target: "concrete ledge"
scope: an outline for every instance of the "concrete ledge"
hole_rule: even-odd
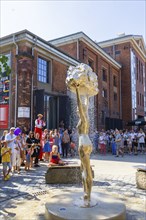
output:
[[[137,169],[136,176],[136,180],[137,188],[143,189],[146,190],[146,169],[139,169],[141,168]]]
[[[80,183],[82,182],[82,178],[80,166],[72,164],[72,165],[59,166],[55,166],[49,167],[46,174],[45,175],[45,179],[47,184],[65,184]]]

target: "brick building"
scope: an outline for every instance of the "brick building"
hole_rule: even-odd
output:
[[[120,37],[115,39],[98,43],[95,42],[82,32],[77,33],[56,39],[47,42],[29,31],[25,30],[5,37],[0,39],[0,54],[4,54],[8,56],[11,69],[11,73],[10,78],[3,76],[0,86],[0,129],[4,129],[13,126],[21,126],[25,125],[33,129],[35,117],[39,113],[43,113],[48,128],[53,128],[58,127],[59,121],[64,120],[67,127],[70,123],[70,98],[65,83],[66,73],[69,66],[79,64],[80,62],[85,63],[91,66],[93,70],[98,76],[99,90],[99,94],[94,97],[95,115],[95,126],[97,129],[124,128],[127,122],[138,117],[146,116],[145,83],[145,70],[146,52],[142,36],[132,36],[134,35]]]
[[[92,67],[93,71],[98,74],[99,94],[95,97],[96,119],[96,127],[99,129],[103,129],[117,128],[115,127],[122,128],[123,125],[122,120],[121,97],[121,65],[110,56],[106,53],[91,39],[87,35],[81,32],[70,35],[66,36],[56,39],[49,41],[52,44],[81,62],[87,64]]]
[[[70,65],[76,65],[80,63],[77,60],[62,52],[51,44],[32,33],[26,30],[4,37],[0,39],[0,54],[8,56],[11,69],[11,73],[9,77],[3,76],[0,83],[0,130],[7,129],[12,126],[26,126],[33,129],[34,125],[34,121],[38,113],[44,114],[44,119],[47,123],[47,128],[56,128],[61,120],[64,120],[67,126],[69,114],[67,106],[68,101],[67,90],[65,83],[66,73]]]
[[[124,35],[117,38],[97,43],[108,54],[119,63],[120,63],[122,67],[121,70],[121,89],[122,97],[121,95],[122,101],[122,118],[124,122],[124,125],[129,121],[146,116],[146,60],[146,48],[144,42],[143,37],[139,35]]]

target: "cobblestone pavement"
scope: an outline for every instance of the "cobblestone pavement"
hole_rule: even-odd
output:
[[[51,197],[59,192],[62,192],[67,190],[71,190],[75,191],[82,190],[82,184],[73,184],[75,185],[68,184],[64,185],[60,184],[45,184],[45,174],[47,170],[47,163],[42,162],[40,167],[34,168],[30,171],[25,172],[23,167],[21,167],[21,173],[12,175],[9,181],[3,181],[2,174],[2,165],[0,165],[0,220],[44,220],[45,204]],[[126,155],[122,158],[121,156],[117,158],[112,155],[108,155],[104,156],[95,154],[96,155],[91,155],[91,164],[93,167],[95,177],[94,178],[92,192],[103,192],[116,198],[124,202],[126,206],[126,220],[146,220],[146,191],[136,188],[136,180],[135,176],[137,168],[142,168],[146,167],[146,155],[140,155],[136,156],[132,155]],[[69,163],[76,162],[80,164],[79,158],[70,158],[67,159]]]

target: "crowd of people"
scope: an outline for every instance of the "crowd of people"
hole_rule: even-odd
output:
[[[43,115],[39,114],[37,119],[35,121],[35,127],[34,131],[29,131],[25,127],[19,135],[15,135],[15,127],[11,127],[9,131],[5,130],[0,140],[0,162],[3,166],[3,172],[4,180],[8,180],[10,177],[10,172],[15,173],[16,171],[19,175],[21,166],[24,166],[25,171],[29,171],[33,167],[40,167],[40,161],[47,162],[49,166],[59,165],[63,165],[66,163],[63,158],[66,158],[72,156],[76,156],[78,153],[78,133],[77,129],[65,128],[64,124],[60,124],[59,129],[54,129],[50,130],[46,128],[42,129],[45,124],[42,119]],[[99,131],[95,130],[94,132],[90,133],[90,139],[92,140],[93,148],[93,153],[98,153],[104,155],[108,152],[112,154],[116,157],[123,156],[127,154],[131,155],[146,154],[146,137],[145,132],[141,129],[136,131],[120,130],[116,129],[107,131],[103,130]]]
[[[10,177],[10,172],[15,173],[15,172],[20,173],[20,166],[24,166],[25,171],[29,170],[33,167],[38,167],[40,166],[39,162],[41,161],[48,162],[50,167],[57,164],[62,165],[68,163],[60,158],[66,158],[69,156],[73,156],[76,154],[75,137],[75,130],[67,129],[62,126],[58,129],[54,129],[50,130],[46,128],[44,130],[45,123],[42,119],[43,115],[39,114],[38,113],[38,117],[35,121],[35,127],[34,131],[30,131],[24,127],[19,134],[16,135],[16,127],[11,127],[9,131],[7,130],[4,131],[2,136],[0,139],[0,162],[3,166],[3,172],[4,180],[8,180]]]
[[[117,157],[119,157],[119,155],[124,156],[124,154],[135,155],[142,154],[146,154],[146,134],[141,127],[140,129],[134,130],[117,130],[119,129],[105,131],[103,130],[99,132],[97,130],[92,136],[93,140],[94,152],[99,152],[104,155],[106,155],[107,152],[110,152]]]

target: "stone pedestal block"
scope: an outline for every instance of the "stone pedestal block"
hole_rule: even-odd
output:
[[[138,169],[136,173],[136,183],[138,188],[146,190],[146,169]]]
[[[55,166],[49,167],[46,174],[45,175],[46,183],[49,184],[65,184],[80,183],[82,180],[81,170],[79,165],[67,165],[63,166]]]

